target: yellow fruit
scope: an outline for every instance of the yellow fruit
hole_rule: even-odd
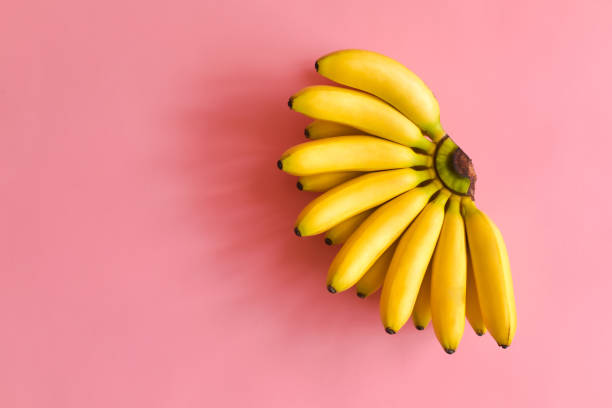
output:
[[[384,100],[395,107],[436,141],[443,137],[445,133],[440,124],[440,116],[438,103],[430,89],[417,75],[398,62],[388,57],[371,51],[351,49],[333,52],[319,59],[315,65],[318,72],[322,75],[334,81],[372,94]]]
[[[435,145],[425,137],[424,137],[418,127],[407,118],[391,106],[379,99],[366,93],[350,89],[330,86],[319,85],[304,88],[289,99],[289,107],[296,111],[313,118],[336,122],[356,128],[369,134],[381,137],[411,147],[419,148],[430,154],[434,153]]]
[[[298,177],[297,188],[304,191],[323,192],[328,190],[344,182],[363,174],[362,172],[352,172],[341,172],[323,173]]]
[[[502,236],[498,229],[488,216],[478,209],[468,197],[461,202],[466,226],[468,242],[478,296],[485,326],[499,345],[503,348],[507,348],[512,342],[516,328],[516,312],[510,267],[506,248]]]
[[[325,243],[329,245],[341,244],[345,242],[349,237],[359,226],[375,209],[370,209],[354,216],[338,224],[332,228],[326,233],[325,238]]]
[[[419,171],[411,169],[398,169],[369,173],[350,180],[324,193],[309,203],[302,211],[297,218],[294,231],[299,236],[306,236],[315,235],[328,230],[343,221],[361,212],[377,206],[386,201],[415,187],[420,183],[432,177],[432,171],[426,170]]]
[[[386,275],[381,296],[380,309],[382,323],[388,333],[393,334],[400,330],[412,314],[413,308],[424,276],[437,242],[444,218],[444,206],[451,193],[442,189],[435,199],[427,205],[406,231],[400,240]]]
[[[367,271],[392,243],[396,241],[402,233],[425,206],[432,194],[441,188],[441,184],[436,181],[425,186],[417,188],[407,192],[383,205],[370,215],[347,240],[334,259],[329,269],[327,283],[329,291],[333,293],[343,291],[351,287],[360,280]]]
[[[467,267],[465,233],[464,223],[460,211],[460,197],[453,195],[450,199],[446,211],[442,228],[432,260],[431,302],[432,316],[434,331],[442,347],[449,355],[456,350],[463,335],[465,323],[466,289],[466,271]]]

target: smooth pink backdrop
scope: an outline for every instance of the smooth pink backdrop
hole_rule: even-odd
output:
[[[375,407],[435,406],[474,407],[610,407],[609,369],[611,362],[611,184],[612,4],[608,1],[351,1],[102,1],[3,2],[0,17],[0,407]],[[287,97],[307,84],[327,83],[313,71],[314,59],[333,50],[351,47],[371,49],[393,56],[421,75],[439,98],[444,126],[474,160],[478,174],[477,202],[499,225],[507,241],[515,283],[519,324],[511,349],[500,350],[489,337],[477,338],[468,328],[457,354],[445,355],[429,327],[423,334],[408,327],[397,336],[386,336],[378,320],[377,299],[359,300],[353,293],[331,296],[324,288],[325,271],[336,250],[325,246],[321,238],[297,239],[291,231],[295,216],[313,195],[296,191],[294,179],[276,170],[275,161],[285,148],[303,141],[302,130],[308,120],[288,110]]]

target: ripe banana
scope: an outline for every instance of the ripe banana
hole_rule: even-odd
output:
[[[367,92],[380,98],[395,107],[436,141],[443,137],[445,133],[440,123],[440,116],[438,103],[431,91],[419,77],[400,63],[383,55],[369,51],[352,49],[334,52],[319,59],[315,65],[317,71],[323,76],[341,84]]]
[[[431,271],[431,307],[434,331],[438,340],[445,351],[449,354],[455,353],[463,334],[465,323],[466,291],[466,274],[467,267],[465,233],[464,223],[460,211],[460,196],[453,195],[450,199],[446,211],[442,228],[432,260]]]
[[[441,183],[436,180],[427,185],[409,191],[383,205],[368,217],[347,240],[334,259],[329,269],[327,281],[328,290],[333,293],[344,291],[357,283],[379,257],[402,233],[425,206],[432,195],[441,188]]]
[[[385,276],[397,245],[397,241],[395,241],[375,262],[360,280],[356,284],[356,292],[358,297],[365,298],[379,290],[383,284]]]
[[[428,265],[435,248],[444,218],[444,206],[450,194],[445,188],[426,207],[405,232],[400,240],[386,275],[383,287],[380,303],[380,309],[381,319],[387,333],[394,334],[402,328],[412,313],[416,298]]]
[[[304,133],[306,137],[312,140],[330,137],[349,135],[355,135],[366,134],[366,133],[358,129],[345,125],[333,122],[322,120],[314,120],[304,128]]]
[[[370,209],[354,216],[338,224],[332,228],[326,233],[325,238],[325,243],[328,245],[341,244],[345,242],[346,240],[359,226],[375,209]]]
[[[466,295],[466,306],[465,310],[467,319],[473,329],[478,336],[482,336],[486,333],[486,329],[482,315],[477,292],[476,285],[474,280],[472,264],[470,258],[469,251],[467,251],[467,272]]]
[[[431,261],[429,266],[427,269],[417,296],[412,315],[413,324],[417,330],[424,330],[431,320],[432,314],[430,301],[431,285]]]
[[[470,198],[465,197],[462,202],[462,206],[467,233],[468,242],[478,296],[485,325],[493,337],[502,348],[506,348],[511,344],[516,328],[516,312],[510,267],[506,248],[501,233],[489,217],[476,207]]]
[[[352,172],[340,172],[324,173],[305,176],[298,177],[297,188],[300,190],[318,192],[324,192],[344,182],[363,174],[362,172]]]
[[[412,188],[434,176],[432,170],[415,170],[409,168],[405,169],[390,170],[370,173],[357,177],[327,191],[309,203],[298,216],[295,225],[294,231],[296,235],[301,236],[315,235],[328,230],[343,221],[359,213],[376,206]]]
[[[379,138],[368,136],[340,136],[322,139],[299,144],[289,149],[282,154],[277,166],[284,171],[293,175],[301,176],[332,172],[349,171],[375,171],[418,166],[432,167],[432,161],[431,156],[416,153],[408,147]]]
[[[330,266],[326,282],[329,293],[341,292],[355,285],[358,297],[366,297],[381,288],[380,315],[386,333],[395,334],[411,318],[417,329],[423,329],[432,321],[435,334],[443,349],[450,354],[456,351],[464,332],[466,317],[479,336],[488,330],[501,347],[506,348],[511,344],[516,328],[516,310],[507,252],[499,230],[473,203],[477,176],[471,159],[444,130],[439,119],[439,106],[430,89],[411,71],[392,59],[370,51],[342,50],[321,57],[314,66],[321,75],[345,86],[313,86],[302,89],[289,98],[288,107],[313,119],[303,132],[309,141],[286,150],[277,162],[279,168],[298,177],[297,186],[300,190],[323,192],[301,211],[294,226],[295,235],[306,236],[324,233],[327,245],[343,243]]]
[[[355,90],[331,86],[318,85],[304,88],[289,99],[289,108],[313,118],[331,121],[347,125],[361,130],[367,133],[387,139],[411,147],[418,148],[432,155],[436,145],[424,137],[418,127],[394,108],[381,100],[371,95]]]

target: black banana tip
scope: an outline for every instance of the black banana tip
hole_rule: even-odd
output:
[[[366,298],[366,295],[362,293],[358,292],[357,291],[357,295],[358,297],[364,299],[362,298]]]
[[[335,288],[331,285],[329,285],[328,284],[327,289],[330,293],[335,294],[337,292]]]
[[[301,182],[298,181],[296,185],[298,189],[298,190],[302,191],[303,189],[303,184],[302,186]]]
[[[392,335],[397,333],[392,329],[388,327],[384,329],[386,330],[385,331],[389,334]]]
[[[305,128],[304,131],[304,135],[306,138],[310,138],[310,134],[308,128]]]
[[[449,354],[449,355],[454,353],[455,351],[454,349],[448,348],[446,349],[444,349],[447,354]]]
[[[506,345],[500,345],[502,344],[498,345],[503,349],[506,349],[510,346]]]
[[[318,59],[315,63],[315,69],[318,73],[319,68]]]
[[[326,244],[331,246],[332,244],[333,246],[333,243],[331,239],[329,238],[325,238],[325,242]]]
[[[278,160],[277,163],[277,167],[282,170],[283,169],[283,165],[281,160]]]
[[[295,235],[298,235],[296,236],[300,237],[302,236],[300,231],[299,231],[298,227],[295,227],[294,230]]]
[[[424,327],[419,325],[415,325],[416,329],[420,331],[424,330]]]
[[[288,105],[290,109],[291,108],[292,110],[293,100],[295,98],[291,97],[290,97],[288,101]]]
[[[479,336],[483,336],[484,334],[484,332],[482,331],[476,331],[476,334]]]

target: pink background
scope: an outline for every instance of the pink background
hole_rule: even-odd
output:
[[[153,407],[256,406],[268,407],[383,406],[603,406],[611,403],[609,384],[611,317],[610,234],[612,230],[610,179],[612,64],[612,7],[610,1],[396,1],[321,2],[259,1],[100,1],[4,2],[0,9],[0,398],[1,407]],[[284,149],[303,140],[302,129],[308,120],[288,110],[287,97],[307,84],[326,83],[312,69],[316,57],[347,46],[376,50],[401,60],[424,78],[439,98],[445,128],[472,157],[479,173],[477,202],[498,223],[507,241],[515,280],[519,324],[514,344],[504,352],[488,337],[478,338],[468,328],[457,354],[445,355],[429,327],[423,334],[409,327],[393,338],[384,333],[378,319],[377,299],[360,300],[351,293],[331,297],[324,288],[326,269],[336,249],[324,246],[321,238],[297,239],[291,231],[296,214],[313,196],[295,190],[295,179],[279,172],[274,163]]]

